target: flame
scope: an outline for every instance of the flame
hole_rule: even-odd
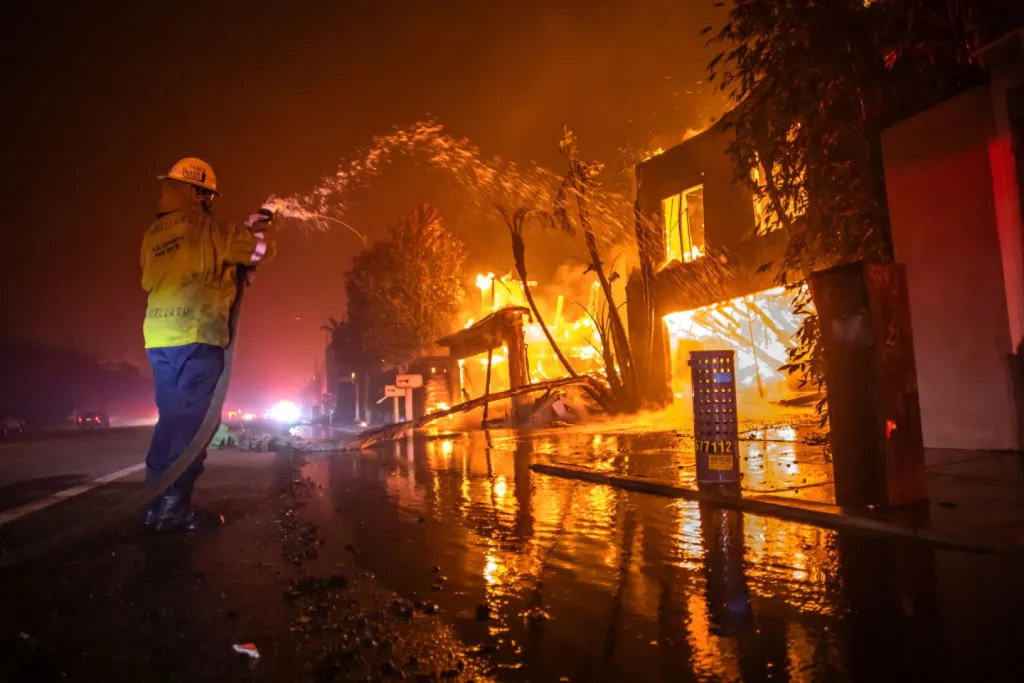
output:
[[[565,293],[554,291],[549,283],[528,282],[541,314],[564,355],[571,360],[575,371],[603,375],[602,338],[594,322],[587,313],[595,314],[604,295],[595,276],[580,281],[577,292],[583,299],[570,299]],[[493,273],[477,273],[475,283],[481,294],[480,299],[468,301],[464,330],[494,311],[509,307],[529,307],[522,281],[511,275],[497,276]],[[527,358],[525,363],[531,382],[565,377],[568,373],[554,352],[539,322],[524,315],[523,330]],[[463,391],[471,397],[480,396],[486,384],[487,352],[472,357],[459,360],[459,380]],[[503,347],[492,350],[490,392],[508,390],[508,372],[501,367],[508,365],[508,349]],[[453,403],[463,402],[465,396],[451,397]],[[576,319],[566,318],[569,311],[577,312]]]
[[[663,154],[665,150],[663,147],[660,146],[648,151],[643,157],[641,161],[646,161],[656,156]]]
[[[669,331],[673,361],[673,392],[678,395],[688,395],[688,370],[683,354],[691,349],[729,349],[735,351],[736,377],[738,389],[755,388],[763,395],[770,393],[784,399],[787,389],[788,376],[781,368],[787,361],[788,350],[795,344],[794,335],[803,317],[792,310],[792,294],[781,286],[700,308],[668,314],[663,319]]]
[[[483,292],[485,292],[491,288],[494,280],[494,275],[492,272],[487,274],[477,274],[476,279],[476,286]]]

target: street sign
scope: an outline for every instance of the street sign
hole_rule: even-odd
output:
[[[405,396],[406,393],[405,388],[399,386],[391,385],[385,385],[385,398],[396,398]]]
[[[419,388],[423,386],[423,377],[419,373],[414,375],[396,375],[396,386],[400,388]]]

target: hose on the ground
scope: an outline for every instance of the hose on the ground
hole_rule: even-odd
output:
[[[240,266],[236,275],[237,284],[236,293],[229,315],[229,341],[225,350],[223,370],[215,386],[212,400],[201,425],[189,444],[172,465],[157,481],[151,482],[125,499],[66,531],[55,534],[36,544],[0,554],[0,569],[10,568],[72,546],[120,523],[130,516],[138,514],[171,486],[192,464],[209,444],[220,422],[232,371],[243,296],[247,281],[246,269]]]

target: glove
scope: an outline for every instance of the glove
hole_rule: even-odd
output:
[[[266,207],[262,208],[248,217],[244,223],[249,230],[259,241],[256,252],[254,253],[252,265],[241,267],[245,277],[246,284],[252,285],[255,277],[256,266],[262,258],[266,251],[267,246],[265,239],[265,235],[268,224],[273,220],[274,215],[272,210]]]
[[[274,215],[272,210],[266,207],[263,207],[248,217],[244,223],[251,231],[260,223],[270,223],[273,219]]]

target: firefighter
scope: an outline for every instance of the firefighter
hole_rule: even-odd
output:
[[[213,400],[214,389],[223,370],[225,349],[229,342],[229,317],[241,274],[271,257],[274,249],[268,234],[269,213],[256,212],[243,224],[222,221],[213,215],[213,200],[219,194],[213,169],[200,159],[186,157],[175,164],[166,175],[159,176],[160,188],[155,220],[145,232],[141,248],[142,286],[149,296],[143,328],[147,353],[153,371],[158,419],[146,460],[146,484],[156,481],[169,469],[198,431]],[[190,530],[200,527],[206,518],[191,506],[191,496],[206,457],[205,448],[195,461],[145,512],[145,525],[161,531]]]

